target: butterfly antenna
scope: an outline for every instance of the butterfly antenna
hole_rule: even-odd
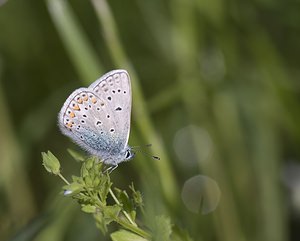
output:
[[[133,146],[130,148],[135,149],[140,149],[146,147],[150,147],[153,145],[151,144],[144,144],[146,145],[138,146]]]
[[[131,148],[137,152],[143,153],[145,155],[149,156],[153,159],[156,160],[160,160],[160,158],[158,156],[152,155],[146,152],[141,148],[146,147],[150,147],[153,145],[151,144],[145,144],[147,145],[139,146],[134,146]]]
[[[137,149],[139,150],[136,150],[136,152],[139,152],[145,155],[149,156],[153,159],[156,160],[160,160],[160,158],[158,156],[152,155],[146,152],[141,149]]]

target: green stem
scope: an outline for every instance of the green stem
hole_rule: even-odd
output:
[[[129,223],[119,219],[118,220],[114,220],[118,223],[125,228],[143,237],[143,238],[150,239],[151,239],[151,235],[145,231],[136,226],[134,226],[130,224]]]
[[[70,183],[63,177],[61,173],[59,173],[58,176],[68,185],[70,185]]]
[[[137,227],[136,223],[132,220],[128,213],[124,210],[122,210],[122,211],[125,216],[129,221],[130,223],[136,227]],[[111,189],[112,188],[109,188],[109,192],[114,200],[119,206],[120,204],[120,203],[118,199],[116,197]]]
[[[101,63],[87,37],[79,22],[80,22],[76,17],[68,1],[56,0],[47,0],[47,6],[51,17],[65,47],[70,57],[70,61],[72,61],[82,80],[84,80],[85,84],[90,84],[91,80],[93,80],[97,78],[100,72],[104,72],[103,67]]]
[[[144,238],[151,240],[151,235],[145,231],[138,227],[137,226],[131,219],[127,213],[126,211],[123,211],[123,213],[125,212],[128,216],[127,216],[124,214],[129,220],[131,220],[130,223],[126,221],[122,220],[122,218],[114,217],[113,220],[124,228],[131,231],[132,232],[137,234]],[[120,203],[110,188],[110,193],[117,204],[121,204]],[[95,200],[99,208],[104,208],[99,200]]]

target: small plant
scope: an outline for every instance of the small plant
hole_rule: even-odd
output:
[[[113,184],[110,179],[109,172],[103,170],[103,163],[99,161],[97,157],[82,158],[73,152],[71,152],[76,159],[82,161],[80,176],[72,176],[72,181],[70,182],[60,173],[60,161],[49,151],[46,153],[42,153],[43,163],[46,170],[51,173],[60,177],[66,184],[63,188],[65,196],[70,197],[79,203],[82,211],[93,215],[97,226],[104,235],[108,231],[107,227],[110,223],[115,222],[128,231],[122,230],[110,234],[113,240],[151,240],[151,235],[146,231],[140,228],[135,221],[136,215],[136,211],[139,207],[143,211],[143,200],[140,192],[135,190],[133,183],[129,187],[131,192],[130,195],[124,190],[116,188],[112,189]],[[115,203],[110,205],[107,200],[110,194]]]
[[[50,151],[42,153],[43,164],[46,170],[50,173],[60,177],[66,184],[62,187],[64,196],[69,197],[77,201],[80,206],[82,211],[93,215],[97,228],[105,235],[108,231],[107,226],[113,222],[117,223],[121,229],[110,234],[113,241],[138,241],[157,240],[161,241],[178,240],[184,240],[189,241],[191,240],[186,233],[176,228],[172,233],[172,226],[169,218],[162,216],[157,216],[148,230],[143,229],[137,225],[136,218],[136,213],[139,209],[144,215],[143,202],[141,193],[135,189],[133,182],[129,187],[130,193],[124,190],[114,187],[108,172],[104,170],[103,163],[96,157],[91,157],[85,158],[72,150],[69,151],[73,158],[82,163],[80,172],[80,176],[72,176],[72,181],[70,182],[62,175],[60,162]],[[114,203],[110,203],[111,199]]]

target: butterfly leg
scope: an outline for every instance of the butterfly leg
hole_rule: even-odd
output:
[[[111,166],[106,170],[110,172],[108,173],[111,174],[118,166],[118,164],[115,164]]]
[[[111,171],[114,171],[118,166],[118,164],[116,163],[114,163],[106,169],[105,168],[104,172],[108,172],[109,174],[113,172]]]

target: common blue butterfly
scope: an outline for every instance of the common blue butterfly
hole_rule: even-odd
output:
[[[59,114],[58,119],[59,126],[63,134],[69,137],[80,146],[91,154],[97,156],[106,164],[116,166],[121,162],[129,160],[133,158],[135,154],[128,145],[128,141],[130,129],[131,103],[132,101],[130,78],[128,72],[120,69],[111,71],[104,75],[93,83],[87,88],[80,88],[75,90],[66,100]]]

